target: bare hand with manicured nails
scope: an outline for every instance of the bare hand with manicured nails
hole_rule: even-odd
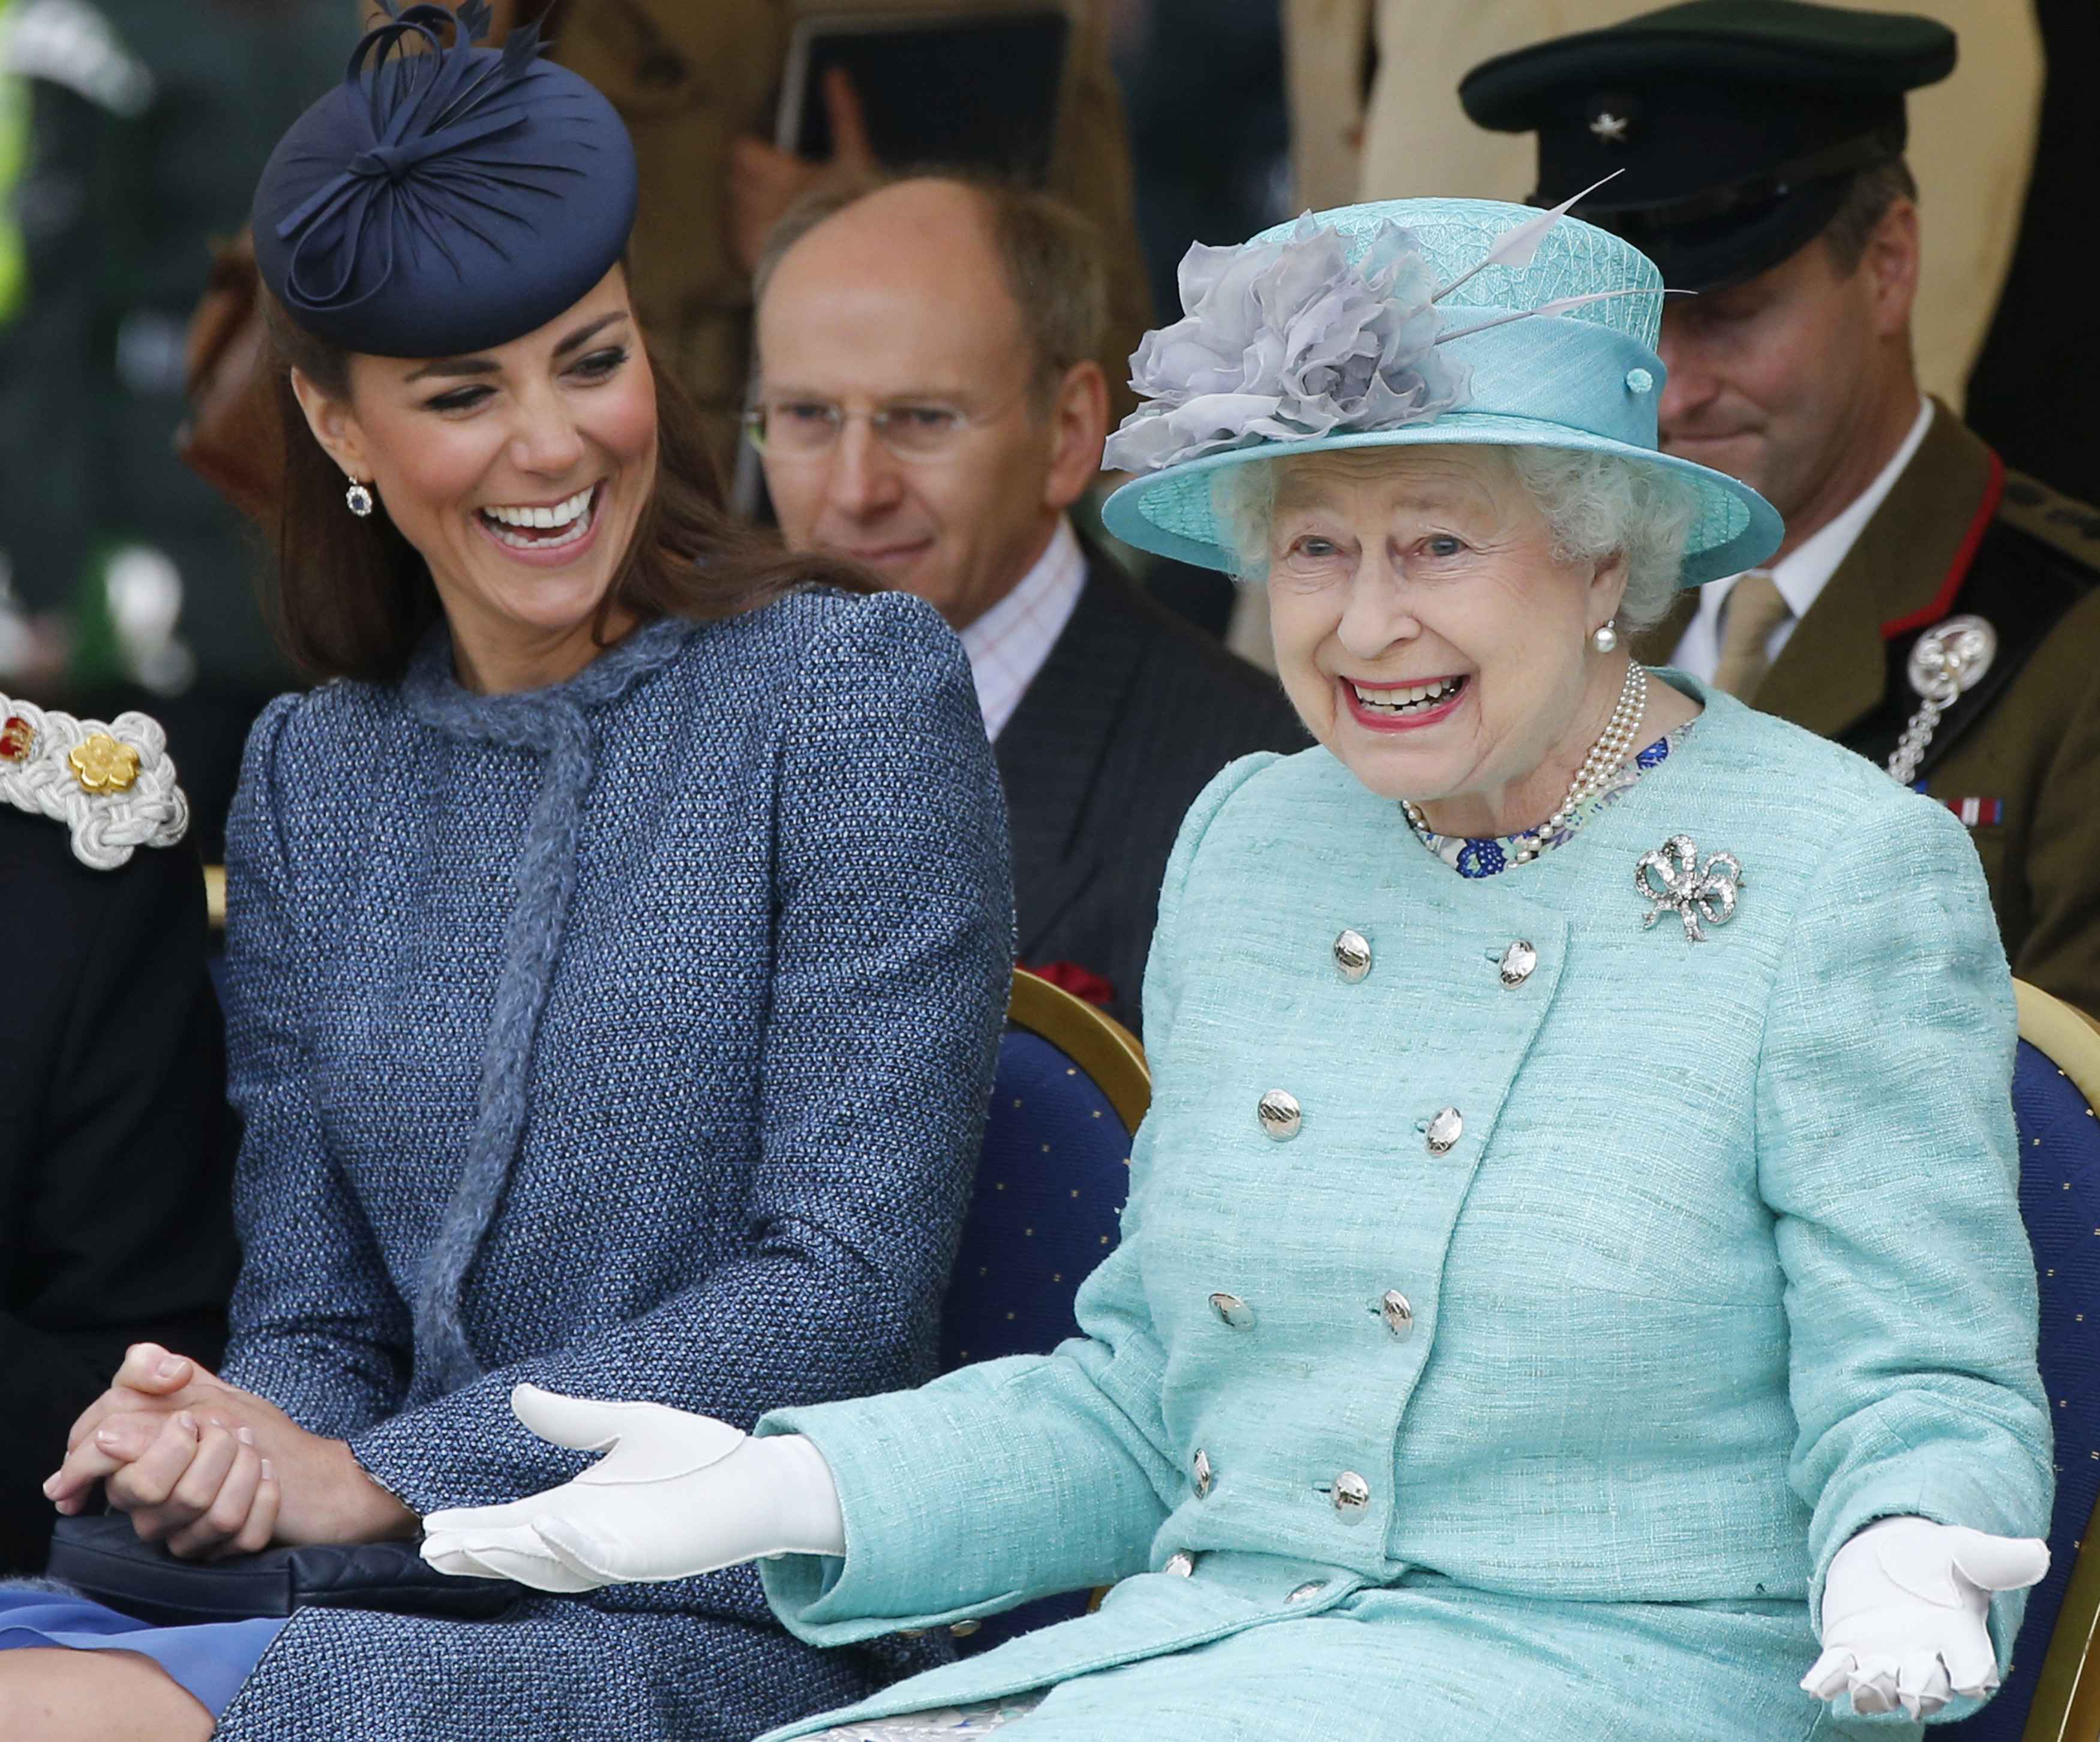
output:
[[[64,1462],[44,1486],[62,1515],[82,1511],[99,1480],[111,1506],[130,1515],[141,1539],[163,1541],[179,1557],[197,1558],[256,1551],[274,1542],[364,1542],[412,1534],[416,1516],[366,1475],[345,1443],[307,1432],[269,1401],[225,1383],[200,1365],[150,1343],[132,1347],[108,1390],[73,1424]]]
[[[1816,1699],[1833,1700],[1849,1691],[1855,1712],[1869,1716],[1901,1709],[1911,1718],[1930,1717],[1957,1696],[1979,1697],[1999,1686],[1998,1665],[1987,1624],[1994,1593],[2028,1588],[2045,1577],[2050,1562],[2047,1546],[2039,1539],[2005,1537],[1912,1517],[1882,1519],[1855,1534],[1833,1558],[1826,1579],[1822,1608],[1821,1654],[1800,1685]]]
[[[580,1400],[521,1384],[512,1393],[513,1412],[531,1431],[556,1445],[607,1454],[574,1480],[526,1499],[502,1505],[433,1512],[424,1521],[423,1559],[442,1571],[462,1576],[507,1578],[545,1590],[571,1593],[612,1584],[676,1581],[774,1554],[844,1555],[844,1536],[835,1483],[820,1453],[802,1437],[756,1438],[726,1422],[651,1403]]]
[[[215,1377],[188,1358],[173,1352],[154,1343],[132,1344],[108,1388],[76,1419],[68,1434],[68,1449],[70,1453],[117,1417],[129,1415],[170,1417],[202,1401],[204,1384],[218,1384]],[[59,1489],[62,1471],[45,1484],[46,1495],[57,1502],[61,1514],[77,1513],[85,1503],[85,1493]]]
[[[258,1551],[271,1543],[282,1496],[271,1461],[262,1458],[253,1429],[201,1422],[188,1411],[160,1419],[154,1431],[152,1418],[125,1418],[139,1423],[139,1435],[152,1435],[138,1456],[106,1478],[106,1492],[112,1506],[128,1514],[141,1540],[162,1542],[179,1558],[206,1558]]]

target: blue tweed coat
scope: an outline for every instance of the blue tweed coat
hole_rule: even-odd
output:
[[[810,1434],[839,1477],[848,1555],[768,1564],[768,1594],[800,1637],[831,1644],[987,1613],[1042,1592],[1119,1580],[1102,1610],[887,1690],[858,1716],[1053,1688],[1015,1742],[1763,1742],[1847,1731],[1793,1685],[1815,1656],[1810,1612],[1832,1553],[1876,1516],[1911,1513],[2015,1535],[2045,1530],[2052,1485],[2049,1429],[2036,1372],[2035,1277],[2015,1199],[2011,989],[1976,858],[1956,819],[1850,754],[1714,693],[1683,747],[1563,848],[1495,877],[1459,878],[1324,750],[1233,763],[1191,811],[1170,867],[1145,995],[1156,1099],[1137,1140],[1123,1243],[1081,1294],[1083,1338],[1054,1353],[964,1368],[916,1392],[774,1413],[765,1430]],[[1635,862],[1678,833],[1743,862],[1740,906],[1695,944],[1674,915],[1645,929]],[[1297,1135],[1273,1141],[1255,1119],[1256,1098],[1276,1087],[1302,1104]],[[1369,977],[1347,981],[1330,952],[1344,927],[1371,941]],[[1498,963],[1520,939],[1537,966],[1507,986]],[[1441,1154],[1424,1132],[1449,1108],[1463,1130]],[[2001,1652],[2023,1607],[2015,1595],[1995,1607]]]
[[[236,1206],[245,1253],[226,1374],[320,1433],[347,1439],[366,1469],[417,1510],[502,1500],[567,1479],[588,1460],[547,1447],[513,1421],[505,1400],[519,1379],[580,1395],[658,1400],[748,1424],[765,1407],[893,1389],[933,1371],[937,1308],[966,1204],[1008,981],[1012,924],[1004,812],[968,669],[953,635],[915,599],[804,594],[727,622],[648,626],[558,689],[492,699],[461,691],[440,633],[395,688],[341,683],[274,704],[255,728],[229,836],[229,1024],[233,1096],[246,1122]],[[529,1603],[517,1619],[471,1625],[315,1610],[294,1616],[225,1714],[225,1739],[684,1738],[731,1741],[880,1684],[867,1653],[817,1653],[778,1627],[748,1569],[678,1585]]]

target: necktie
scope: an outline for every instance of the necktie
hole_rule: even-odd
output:
[[[1770,660],[1767,650],[1771,633],[1792,614],[1768,571],[1754,569],[1743,573],[1734,584],[1723,605],[1719,654],[1714,681],[1718,687],[1745,701],[1750,698],[1767,672]]]

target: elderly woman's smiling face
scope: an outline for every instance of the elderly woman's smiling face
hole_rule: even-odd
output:
[[[1615,611],[1625,584],[1622,560],[1569,562],[1557,555],[1552,527],[1505,455],[1493,447],[1423,446],[1324,453],[1277,463],[1268,549],[1271,623],[1281,678],[1308,729],[1374,793],[1423,804],[1432,826],[1452,833],[1505,833],[1538,822],[1552,808],[1608,714],[1624,671],[1624,656],[1595,653],[1590,636]]]

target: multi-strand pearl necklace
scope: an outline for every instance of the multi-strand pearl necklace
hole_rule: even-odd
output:
[[[1544,845],[1557,837],[1585,803],[1595,796],[1625,761],[1631,748],[1647,708],[1649,681],[1646,668],[1638,660],[1630,660],[1621,692],[1608,721],[1576,774],[1559,808],[1539,827],[1511,838],[1524,843],[1512,856],[1520,864],[1535,858]],[[1411,828],[1432,849],[1438,839],[1414,801],[1404,800],[1401,805]]]

